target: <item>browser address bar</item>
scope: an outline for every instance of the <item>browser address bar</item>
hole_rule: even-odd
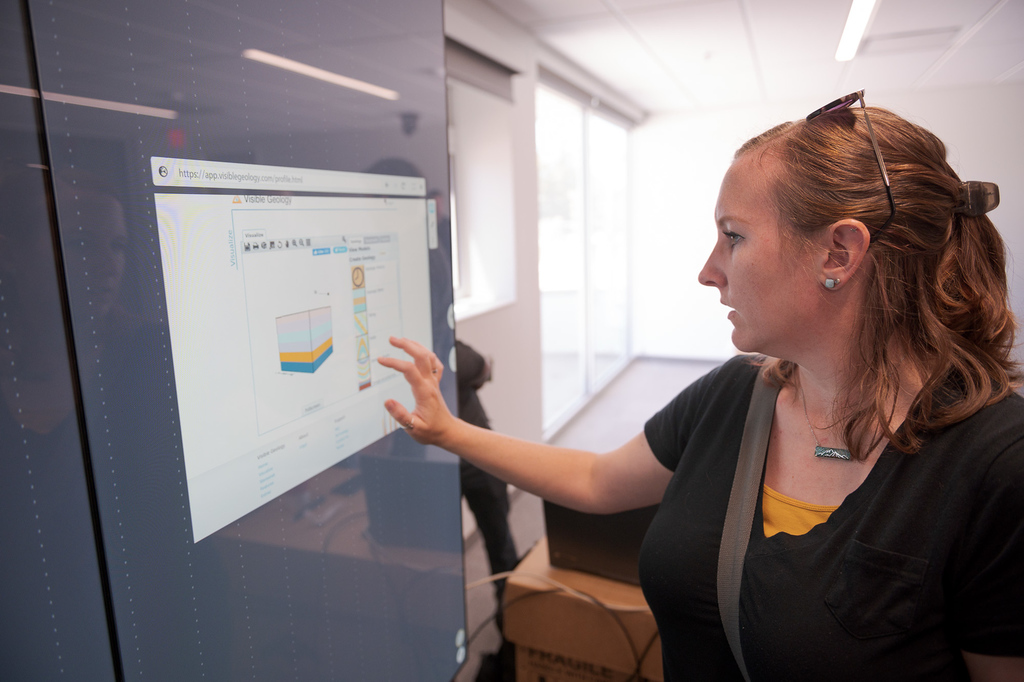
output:
[[[409,196],[426,196],[426,182],[423,178],[313,169],[182,159],[155,156],[150,158],[154,186],[166,187],[307,192],[322,192],[352,194],[371,194]]]

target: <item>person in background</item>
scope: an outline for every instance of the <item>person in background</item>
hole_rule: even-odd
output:
[[[518,562],[518,557],[508,522],[509,502],[507,484],[463,459],[460,462],[460,476],[463,494],[482,534],[492,575],[513,570]],[[483,429],[490,429],[490,421],[476,392],[491,379],[491,363],[466,343],[456,339],[457,387],[460,418],[469,423]],[[500,606],[505,580],[495,582],[498,601]]]
[[[380,363],[403,372],[416,399],[412,410],[392,400],[384,405],[415,440],[439,445],[527,491],[569,507],[592,512],[611,512],[661,503],[640,551],[640,582],[660,629],[665,680],[1024,680],[1024,398],[1017,394],[1022,372],[1013,357],[1016,322],[1008,305],[1005,244],[987,214],[999,201],[995,185],[961,180],[946,160],[946,146],[930,132],[885,109],[866,107],[860,91],[831,103],[800,120],[777,126],[741,145],[722,183],[715,212],[717,240],[698,280],[718,290],[734,328],[731,341],[739,350],[760,355],[736,357],[688,387],[647,422],[643,433],[605,455],[528,443],[471,426],[452,417],[437,390],[438,358],[414,342],[393,339],[412,359],[381,358]],[[719,609],[715,569],[751,393],[758,382],[777,391],[739,592],[739,654],[733,655]]]

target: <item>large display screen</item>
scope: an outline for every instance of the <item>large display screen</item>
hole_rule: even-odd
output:
[[[386,415],[385,399],[412,400],[404,380],[377,363],[393,334],[413,338],[433,348],[454,369],[450,242],[446,220],[448,185],[441,1],[371,0],[343,3],[189,0],[148,3],[4,0],[3,35],[21,41],[20,71],[1,70],[0,97],[5,156],[0,191],[19,198],[35,222],[31,241],[4,220],[0,310],[24,323],[4,386],[4,449],[29,459],[5,461],[4,499],[21,548],[49,532],[42,550],[3,555],[3,574],[37,590],[4,606],[5,660],[22,664],[29,677],[46,678],[67,665],[95,680],[447,680],[466,657],[459,467],[451,454],[416,444]],[[441,389],[450,404],[455,404],[454,372],[445,373]],[[46,487],[42,454],[61,480]],[[18,657],[18,628],[35,622]],[[51,656],[46,668],[30,659],[42,652]],[[15,379],[29,391],[7,391]]]

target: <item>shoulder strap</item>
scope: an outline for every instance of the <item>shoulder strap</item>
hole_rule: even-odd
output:
[[[778,389],[767,385],[759,375],[755,381],[742,437],[738,460],[724,525],[718,561],[717,584],[719,610],[728,641],[744,679],[750,680],[742,654],[739,625],[739,601],[744,559],[750,535],[773,417]]]

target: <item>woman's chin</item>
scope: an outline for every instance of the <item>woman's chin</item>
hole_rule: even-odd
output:
[[[758,352],[757,344],[751,339],[742,334],[739,329],[734,329],[731,338],[732,343],[738,351],[745,353],[751,353]]]

